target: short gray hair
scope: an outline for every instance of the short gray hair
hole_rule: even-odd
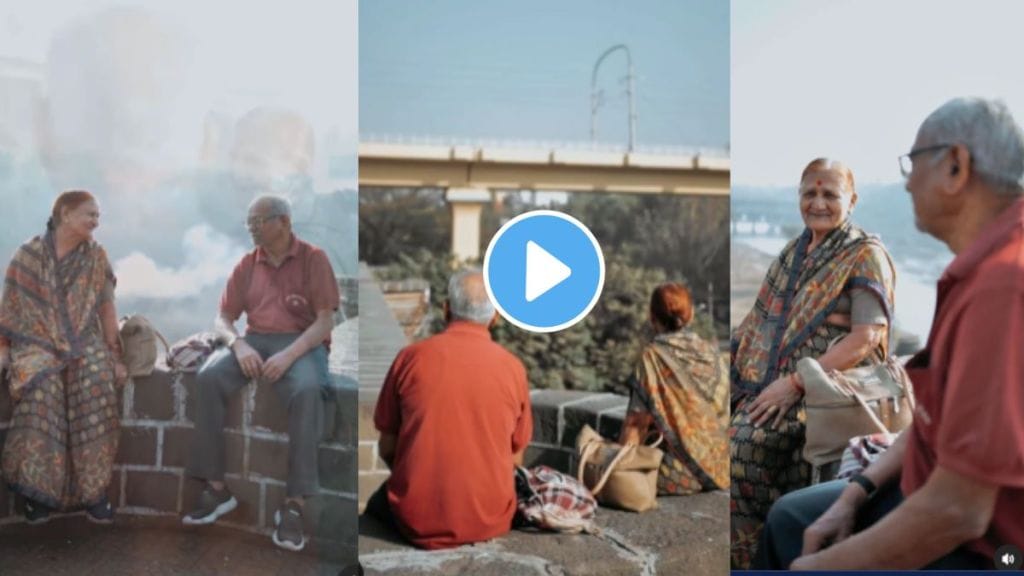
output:
[[[454,320],[464,320],[484,325],[488,325],[494,317],[495,308],[487,294],[480,269],[470,268],[458,271],[450,277],[448,285],[448,300],[450,316]]]
[[[291,217],[291,205],[288,199],[282,196],[270,195],[261,195],[253,200],[249,206],[250,210],[257,205],[262,204],[267,205],[270,213],[266,216],[284,216]]]
[[[921,125],[919,132],[922,138],[933,144],[961,144],[967,147],[971,155],[973,170],[977,172],[979,177],[998,194],[1011,196],[1024,195],[1024,134],[1004,102],[975,97],[962,97],[948,101],[929,115]]]

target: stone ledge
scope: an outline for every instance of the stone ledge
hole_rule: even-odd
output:
[[[729,524],[728,493],[721,491],[690,496],[659,498],[659,508],[642,514],[600,508],[596,519],[603,530],[600,536],[515,531],[489,542],[442,551],[426,551],[415,549],[402,541],[375,519],[364,515],[360,519],[359,547],[360,561],[368,575],[426,574],[486,576],[490,575],[519,574],[591,576],[625,576],[666,574],[713,575],[728,573]]]
[[[192,438],[196,382],[194,374],[173,374],[160,367],[152,375],[129,382],[118,396],[122,414],[120,443],[109,494],[120,515],[180,515],[192,505],[202,486],[184,473]],[[272,528],[272,513],[283,502],[287,472],[287,413],[269,387],[250,384],[231,398],[225,435],[228,481],[242,505],[225,519],[228,525],[268,535]],[[355,379],[335,373],[325,399],[325,432],[320,445],[321,496],[311,500],[310,527],[324,539],[338,541],[355,538],[356,497],[358,486],[355,470],[357,466],[355,402],[357,393]],[[0,481],[0,524],[15,523],[23,520],[15,498]],[[6,388],[0,389],[0,447],[6,435],[12,406]],[[342,509],[351,511],[339,516]]]

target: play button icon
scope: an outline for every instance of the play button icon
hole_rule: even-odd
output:
[[[526,251],[525,296],[527,302],[533,301],[571,276],[571,269],[536,243],[531,240],[527,242]]]
[[[561,212],[546,210],[537,210],[517,216],[501,227],[489,243],[484,260],[484,275],[487,292],[498,311],[506,320],[523,329],[538,332],[551,332],[567,328],[583,319],[596,304],[603,286],[605,270],[602,251],[590,230],[575,218]]]

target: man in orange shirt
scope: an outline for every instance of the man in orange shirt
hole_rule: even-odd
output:
[[[444,312],[448,325],[444,332],[403,349],[394,360],[379,395],[374,421],[380,433],[379,454],[392,470],[390,478],[367,502],[367,513],[395,526],[414,545],[428,549],[446,548],[490,539],[509,532],[516,509],[514,466],[522,463],[523,454],[533,432],[526,369],[516,357],[491,340],[488,329],[497,318],[493,304],[489,301],[480,271],[463,271],[451,277]]]
[[[754,567],[825,570],[846,569],[992,569],[997,550],[1004,545],[1024,546],[1024,348],[1024,134],[1002,102],[960,97],[945,104],[923,121],[911,151],[899,159],[914,206],[917,228],[945,242],[956,256],[939,280],[936,314],[926,348],[907,364],[918,402],[913,423],[881,458],[847,483],[841,480],[786,494],[770,511]]]

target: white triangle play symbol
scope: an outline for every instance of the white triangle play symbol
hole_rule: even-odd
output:
[[[570,277],[572,270],[561,261],[533,241],[528,241],[526,249],[526,283],[525,294],[527,302],[531,302]]]

